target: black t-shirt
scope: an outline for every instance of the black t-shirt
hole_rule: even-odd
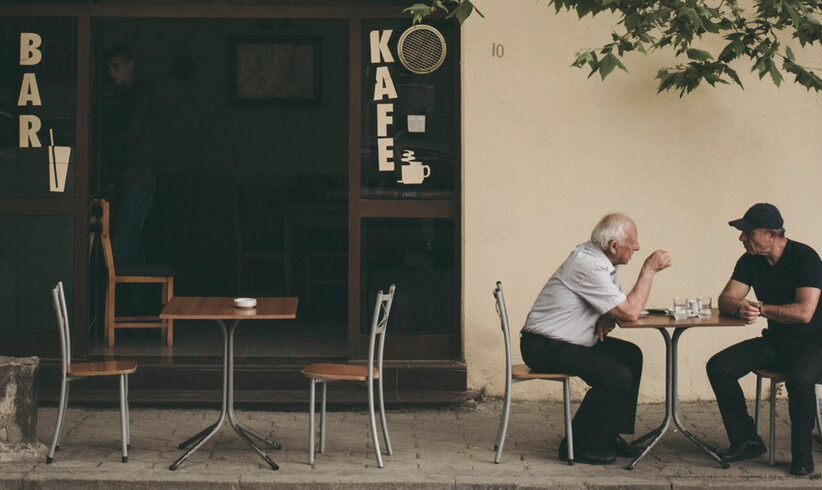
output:
[[[731,278],[754,288],[757,299],[767,304],[780,305],[796,302],[796,289],[802,287],[822,288],[822,261],[816,251],[805,244],[788,239],[782,255],[775,265],[771,266],[765,257],[746,254],[739,258]],[[775,335],[795,335],[799,337],[822,337],[822,300],[820,300],[811,321],[806,324],[786,324],[768,319],[769,330]]]

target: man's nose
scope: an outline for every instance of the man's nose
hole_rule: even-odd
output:
[[[745,232],[741,232],[740,237],[739,235],[739,240],[743,242],[745,242],[747,238],[746,234]]]

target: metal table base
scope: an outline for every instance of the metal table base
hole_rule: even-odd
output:
[[[664,420],[660,426],[635,440],[631,444],[640,444],[651,438],[650,443],[645,446],[643,450],[625,469],[632,470],[640,460],[646,456],[666,432],[672,419],[681,432],[716,461],[725,469],[729,468],[728,463],[724,462],[715,452],[684,427],[679,417],[677,399],[677,352],[679,337],[690,327],[676,327],[672,338],[664,327],[657,328],[665,340],[666,348],[666,408]]]
[[[220,326],[223,337],[223,374],[221,410],[218,420],[195,435],[180,444],[178,448],[183,449],[192,446],[168,468],[173,471],[177,469],[187,458],[218,432],[227,419],[229,424],[239,436],[243,440],[274,470],[278,470],[279,466],[261,449],[254,442],[252,438],[259,440],[270,448],[277,450],[281,449],[280,444],[272,441],[261,434],[247,427],[236,420],[234,411],[233,376],[234,372],[233,349],[233,336],[239,320],[233,320],[228,330],[223,321],[218,319],[216,323]]]

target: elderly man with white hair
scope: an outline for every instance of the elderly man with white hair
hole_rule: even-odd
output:
[[[634,432],[637,399],[642,369],[642,352],[632,343],[607,336],[617,320],[636,320],[646,305],[655,274],[671,265],[672,261],[668,251],[656,250],[645,261],[633,289],[626,296],[616,275],[618,266],[629,262],[634,252],[640,249],[636,225],[627,215],[609,214],[602,218],[592,231],[591,240],[578,246],[550,278],[538,296],[527,318],[521,333],[521,352],[525,363],[533,370],[539,372],[560,372],[580,377],[591,386],[573,418],[574,461],[591,464],[614,464],[616,456],[635,457],[642,450],[627,443],[619,434],[629,434]],[[563,439],[559,448],[559,459],[568,460],[567,445]]]

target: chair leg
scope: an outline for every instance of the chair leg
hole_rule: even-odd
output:
[[[756,384],[755,409],[755,415],[754,419],[755,423],[755,430],[758,436],[759,434],[761,409],[760,405],[761,401],[762,383],[762,377],[758,375],[756,377]]]
[[[162,329],[162,334],[165,338],[168,348],[173,346],[173,319],[164,319],[165,325]],[[163,306],[167,304],[173,296],[173,284],[174,278],[170,277],[167,282],[162,284],[162,300]]]
[[[776,392],[777,380],[772,378],[771,381],[770,418],[769,441],[769,465],[773,466],[775,459],[775,420],[776,398]]]
[[[384,399],[383,378],[381,374],[378,381],[379,393],[379,404],[381,423],[384,440],[386,447],[386,451],[387,455],[392,455],[392,449],[389,435],[388,431],[384,405]]]
[[[58,413],[53,440],[46,460],[47,464],[50,464],[53,460],[54,454],[58,446],[63,424],[67,405],[66,401],[68,397],[68,381],[62,378],[60,394],[60,399],[58,405]]]
[[[108,347],[113,347],[115,338],[115,283],[113,279],[109,279],[107,288],[106,289],[105,312],[105,340]]]
[[[128,428],[127,407],[125,373],[119,376],[120,390],[120,402],[121,436],[122,462],[127,464],[128,460],[128,451],[127,447],[128,441]]]
[[[499,464],[506,434],[510,411],[511,399],[511,388],[512,382],[509,376],[506,385],[505,393],[504,397],[503,408],[498,431],[496,443],[494,448],[496,452],[494,462]]]
[[[326,421],[326,412],[327,390],[327,382],[322,382],[322,394],[321,405],[320,428],[320,432],[319,453],[325,453],[325,443]]]
[[[574,460],[573,438],[572,423],[570,401],[570,380],[566,377],[563,381],[564,403],[564,415],[566,436],[568,457],[568,464],[573,466]]]
[[[313,465],[314,463],[315,425],[315,394],[316,380],[312,378],[310,381],[310,391],[309,414],[309,424],[310,428],[309,441],[309,464]]]
[[[822,414],[820,411],[819,393],[818,389],[819,387],[818,383],[815,387],[816,414],[816,421],[817,435],[821,443],[822,441]]]
[[[128,375],[124,375],[125,393],[125,397],[126,405],[125,403],[126,419],[126,448],[130,450],[130,413],[128,399]]]
[[[370,427],[378,465],[379,468],[383,468],[383,464],[380,446],[377,434],[376,421],[374,397],[374,389],[373,382],[368,382],[368,403]]]

